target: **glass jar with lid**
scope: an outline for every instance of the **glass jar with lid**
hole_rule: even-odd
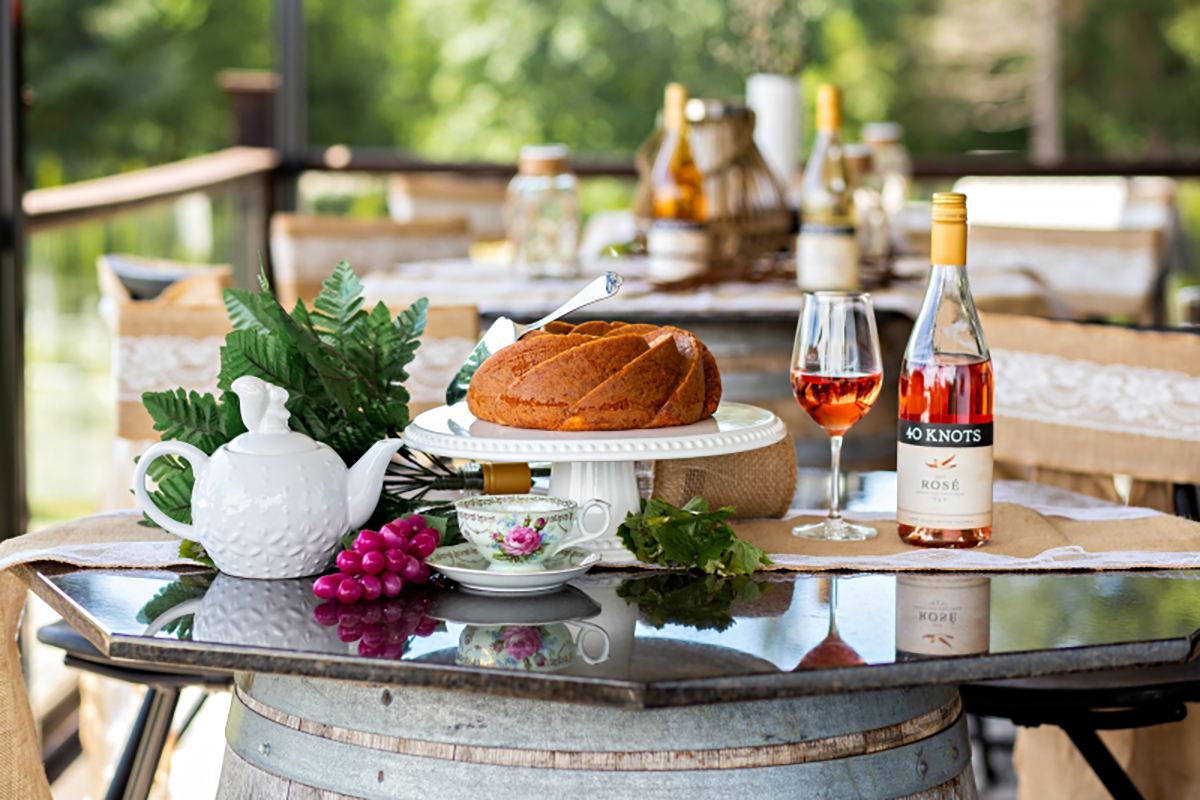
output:
[[[520,151],[518,172],[507,188],[506,209],[508,237],[513,249],[512,263],[517,274],[537,278],[567,278],[579,276],[579,268],[576,256],[580,223],[578,180],[568,167],[568,148],[564,145],[523,146]]]

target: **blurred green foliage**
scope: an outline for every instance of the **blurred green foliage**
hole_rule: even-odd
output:
[[[730,58],[751,45],[730,31],[737,12],[756,3],[787,8],[787,0],[354,0],[307,0],[310,142],[398,147],[430,157],[511,160],[522,143],[563,141],[582,154],[629,155],[652,128],[664,83],[676,79],[705,96],[740,95],[746,78]],[[168,161],[217,149],[226,143],[231,118],[214,78],[221,69],[268,67],[273,47],[272,0],[30,0],[25,7],[27,79],[35,98],[27,132],[33,186],[46,186]],[[800,80],[809,98],[820,80],[833,80],[844,88],[850,134],[863,121],[890,118],[903,123],[915,154],[953,153],[976,149],[1024,150],[1027,142],[1031,25],[1035,0],[793,0],[804,16],[804,68]],[[1068,153],[1135,157],[1200,147],[1200,9],[1193,0],[1073,0],[1062,3],[1063,109]]]

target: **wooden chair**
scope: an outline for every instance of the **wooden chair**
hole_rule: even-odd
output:
[[[388,205],[390,217],[396,222],[407,223],[450,217],[465,217],[468,221],[471,238],[475,241],[497,241],[506,239],[505,207],[507,179],[501,177],[439,173],[409,173],[391,175],[388,184]]]
[[[995,315],[981,315],[996,371],[995,446],[997,476],[1029,479],[1096,496],[1196,516],[1195,484],[1200,482],[1200,335],[1187,332],[1164,332]],[[961,687],[967,710],[977,715],[1000,717],[1037,730],[1019,733],[1031,751],[1070,752],[1053,725],[1062,729],[1105,788],[1114,798],[1141,798],[1125,768],[1138,775],[1138,763],[1120,764],[1096,732],[1102,730],[1140,729],[1131,735],[1153,737],[1158,724],[1182,720],[1187,714],[1185,703],[1200,701],[1200,667],[1191,664],[1150,669],[1125,669],[1085,676],[976,683]],[[1040,774],[1042,780],[1061,780],[1073,770],[1067,765],[1056,765],[1052,775]],[[1125,475],[1128,495],[1122,499],[1113,477]],[[1065,796],[1039,785],[1041,796]]]
[[[319,294],[321,283],[344,257],[359,275],[392,269],[398,263],[430,259],[467,257],[471,243],[468,220],[463,217],[427,219],[405,223],[384,219],[365,220],[340,217],[296,214],[277,214],[272,218],[270,243],[276,294],[283,305],[290,309],[298,299],[309,301]]]
[[[113,510],[135,506],[130,490],[134,458],[159,438],[141,401],[143,392],[168,390],[180,386],[203,393],[215,391],[219,369],[219,351],[230,325],[220,292],[230,284],[230,267],[207,265],[163,289],[154,299],[135,300],[117,274],[117,259],[128,263],[132,257],[101,256],[97,263],[103,312],[114,334],[113,376],[116,386],[116,427],[105,486],[98,510]],[[154,265],[173,272],[198,265],[138,259],[141,264]]]

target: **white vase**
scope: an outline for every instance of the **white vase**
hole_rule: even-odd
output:
[[[797,173],[801,134],[800,125],[800,85],[797,77],[766,73],[758,73],[750,76],[747,81],[746,96],[747,105],[754,111],[756,119],[754,135],[754,142],[786,191],[790,188]]]

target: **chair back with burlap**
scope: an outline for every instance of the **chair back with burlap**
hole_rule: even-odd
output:
[[[220,294],[230,283],[230,266],[196,265],[158,260],[141,260],[143,264],[189,273],[149,300],[135,300],[117,275],[117,257],[101,256],[97,263],[102,299],[102,311],[114,333],[113,375],[116,386],[116,427],[99,511],[135,506],[129,489],[134,459],[159,437],[141,399],[144,392],[162,391],[179,387],[204,393],[216,391],[220,360],[220,349],[231,326]],[[133,257],[122,256],[118,258],[128,263]]]
[[[282,213],[272,216],[270,244],[276,295],[289,310],[298,298],[309,302],[319,293],[322,282],[343,258],[348,260],[358,275],[389,270],[400,263],[431,259],[467,257],[471,243],[468,222],[462,217],[427,219],[404,223],[383,219],[356,219],[340,217]]]
[[[1153,331],[1001,315],[980,315],[995,367],[995,453],[998,477],[1022,477],[1110,499],[1119,499],[1112,476],[1125,475],[1135,479],[1127,502],[1172,510],[1170,484],[1200,484],[1200,335],[1183,331]]]

